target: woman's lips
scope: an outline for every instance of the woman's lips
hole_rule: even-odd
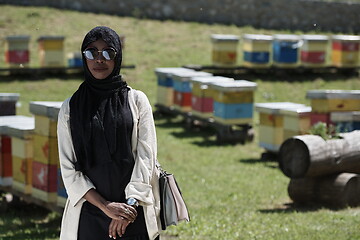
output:
[[[96,72],[102,72],[107,70],[107,68],[105,67],[97,67],[92,69]]]

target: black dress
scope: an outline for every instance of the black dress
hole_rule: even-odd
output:
[[[133,126],[133,120],[129,104],[127,103],[123,108],[122,124],[126,125],[126,133],[128,137],[122,139],[128,139],[127,141],[123,140],[118,144],[123,144],[119,151],[121,151],[121,159],[117,159],[109,162],[97,162],[89,169],[83,170],[84,174],[90,179],[96,188],[96,191],[108,201],[121,202],[126,202],[124,190],[130,180],[134,165],[134,161],[131,150],[131,138]],[[80,216],[78,232],[78,240],[96,240],[109,239],[108,229],[111,219],[107,216],[98,208],[88,202],[84,202]],[[136,240],[149,240],[145,222],[143,210],[140,205],[137,209],[138,215],[134,223],[130,223],[126,229],[125,233],[121,238],[117,235],[117,239]],[[97,113],[96,117],[101,118],[103,117],[103,113]],[[94,132],[95,136],[101,137],[101,135]],[[96,154],[96,148],[94,148],[94,154]]]

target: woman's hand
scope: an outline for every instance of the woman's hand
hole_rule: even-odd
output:
[[[131,206],[124,203],[114,202],[107,202],[105,212],[106,215],[115,220],[122,220],[123,218],[129,221],[129,222],[133,222],[136,218],[137,216],[137,212],[135,208]]]
[[[109,226],[109,237],[115,239],[117,235],[121,237],[125,232],[126,229],[130,222],[126,219],[122,219],[118,220],[112,219],[112,220]]]

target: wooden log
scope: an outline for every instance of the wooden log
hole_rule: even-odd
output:
[[[321,176],[337,173],[345,172],[356,173],[360,173],[360,131],[354,131],[349,133],[342,133],[340,139],[333,139],[325,141],[324,139],[316,135],[309,135],[295,136],[283,142],[279,151],[279,167],[285,175],[291,178],[297,178]]]
[[[288,186],[288,192],[289,196],[294,202],[302,204],[307,203],[317,203],[322,205],[334,207],[359,206],[360,204],[360,175],[351,173],[343,173],[339,174],[331,175],[323,177],[318,177],[295,179],[291,179],[291,180]]]

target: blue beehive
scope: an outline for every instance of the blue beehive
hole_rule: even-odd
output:
[[[244,42],[243,43],[243,49],[244,63],[246,66],[253,67],[268,67],[270,63],[270,59],[271,45],[273,37],[268,35],[256,34],[244,34],[243,37]]]
[[[300,37],[296,35],[286,34],[276,34],[278,35],[274,35],[273,46],[273,62],[275,66],[284,67],[291,67],[297,65],[298,61],[298,49],[300,46]]]

